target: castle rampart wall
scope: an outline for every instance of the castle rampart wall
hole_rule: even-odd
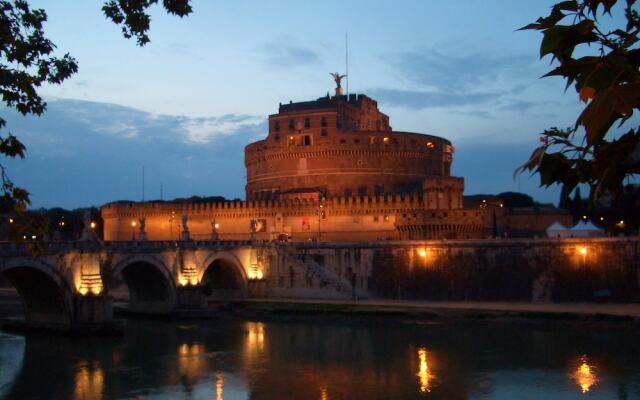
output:
[[[105,240],[131,240],[140,238],[139,219],[145,217],[145,232],[148,240],[176,240],[180,238],[183,230],[181,224],[183,214],[188,217],[187,225],[192,238],[201,240],[212,238],[213,224],[218,224],[217,232],[221,240],[245,240],[249,238],[251,219],[260,222],[256,236],[257,240],[273,240],[283,235],[294,240],[376,240],[385,239],[455,237],[467,238],[481,236],[482,219],[481,210],[425,210],[423,197],[414,194],[404,195],[336,197],[322,201],[309,199],[234,201],[214,203],[111,203],[102,207]],[[450,232],[453,225],[469,225],[460,231],[460,235]]]

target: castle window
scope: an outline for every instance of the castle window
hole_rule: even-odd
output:
[[[275,141],[279,141],[280,140],[280,136],[279,134],[275,134],[274,137]]]
[[[326,117],[322,117],[321,120],[321,126],[323,127],[327,127],[327,121]]]
[[[376,214],[376,216],[373,216],[373,222],[379,222],[379,218]]]
[[[275,131],[279,131],[280,129],[280,125],[279,121],[276,121],[274,124],[274,129]]]
[[[289,130],[294,130],[295,126],[295,122],[294,119],[290,119],[289,122]]]
[[[321,136],[327,136],[327,130],[323,128],[321,131]]]
[[[305,118],[305,122],[304,124],[305,128],[310,128],[311,124],[310,125],[310,120],[307,116],[307,118]]]
[[[297,135],[295,136],[290,136],[289,139],[289,146],[308,146],[312,145],[311,135]]]

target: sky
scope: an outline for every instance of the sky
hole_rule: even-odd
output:
[[[219,195],[243,199],[245,178],[243,146],[266,136],[268,115],[276,113],[280,102],[313,100],[333,90],[334,84],[329,72],[345,72],[345,35],[349,35],[349,92],[366,94],[378,101],[380,109],[389,116],[394,130],[434,134],[451,140],[456,148],[452,173],[465,178],[465,194],[522,191],[543,202],[558,202],[559,188],[539,189],[537,176],[525,174],[514,179],[513,171],[528,158],[544,128],[572,126],[582,107],[574,90],[565,91],[561,78],[538,79],[551,68],[549,59],[539,60],[540,32],[515,30],[547,14],[552,1],[402,1],[244,1],[193,1],[193,13],[185,19],[167,15],[159,6],[152,8],[151,43],[142,48],[121,36],[120,28],[105,19],[100,10],[102,1],[31,1],[32,6],[45,9],[49,17],[44,29],[60,55],[68,52],[78,60],[79,72],[61,85],[43,86],[40,92],[48,102],[48,110],[42,117],[23,117],[0,106],[0,115],[8,121],[7,129],[17,135],[27,146],[26,159],[7,162],[11,179],[31,192],[33,207],[81,207],[122,200],[148,199]]]

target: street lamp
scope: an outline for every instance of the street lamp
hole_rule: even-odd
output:
[[[131,222],[132,232],[132,240],[136,241],[135,240],[135,232],[136,222],[134,221]]]
[[[171,216],[169,220],[170,224],[170,240],[173,240],[173,222],[175,218],[175,213],[173,210],[171,213]]]
[[[324,206],[322,202],[324,201],[324,197],[323,197],[319,199],[319,204],[317,213],[318,215],[318,241],[321,241],[321,220],[324,219],[325,215]]]

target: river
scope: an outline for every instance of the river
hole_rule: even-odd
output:
[[[431,398],[454,399],[640,399],[640,333],[637,327],[616,324],[475,322],[441,323],[404,323],[398,320],[332,321],[328,319],[280,322],[266,322],[229,319],[192,321],[126,320],[125,336],[120,338],[70,338],[44,335],[22,336],[0,333],[0,399],[296,399],[414,399]]]

